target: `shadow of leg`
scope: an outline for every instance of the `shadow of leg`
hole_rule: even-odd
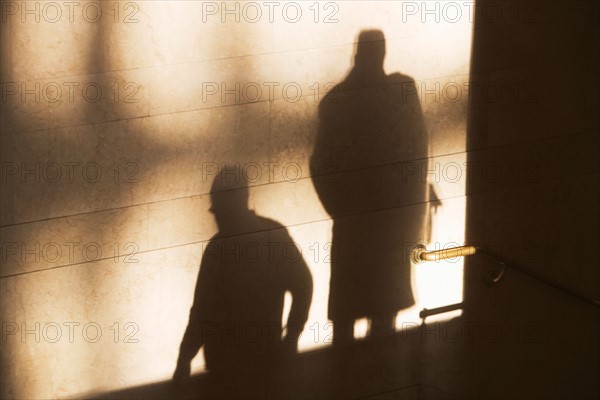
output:
[[[347,345],[353,342],[354,338],[354,320],[334,320],[333,323],[333,346],[342,346]]]
[[[393,335],[395,331],[395,315],[390,313],[386,314],[380,314],[376,315],[371,318],[370,332],[370,336],[374,338],[379,338],[387,336]]]

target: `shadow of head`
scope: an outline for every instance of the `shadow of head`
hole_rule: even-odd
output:
[[[211,188],[210,196],[211,204],[209,210],[215,217],[219,230],[226,230],[232,227],[251,212],[248,206],[249,193],[247,180],[238,168],[230,167],[232,168],[224,167],[215,175]]]
[[[364,70],[383,70],[383,64],[385,56],[386,48],[384,33],[380,30],[364,30],[359,33],[356,43],[354,57],[354,67]]]

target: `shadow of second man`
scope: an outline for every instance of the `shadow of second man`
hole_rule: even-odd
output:
[[[241,177],[220,172],[215,177],[211,191],[211,209],[218,227],[218,232],[209,242],[203,255],[188,325],[181,345],[178,363],[173,379],[180,380],[189,375],[190,362],[203,345],[206,367],[209,372],[209,394],[231,397],[264,397],[265,383],[268,372],[268,366],[296,351],[297,341],[307,319],[312,296],[312,278],[298,248],[282,225],[272,220],[259,216],[248,208],[248,186]],[[292,302],[283,339],[282,318],[285,292],[291,293]]]

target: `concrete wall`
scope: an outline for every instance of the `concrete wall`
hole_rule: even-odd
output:
[[[342,81],[351,67],[358,32],[370,28],[383,30],[387,41],[386,71],[406,73],[430,91],[421,103],[431,139],[430,153],[441,163],[464,160],[467,95],[462,85],[468,78],[472,22],[471,7],[462,9],[460,18],[448,21],[436,14],[423,21],[419,4],[396,2],[353,2],[285,3],[150,1],[109,3],[2,2],[2,278],[2,398],[48,398],[100,392],[170,379],[191,305],[201,254],[217,226],[208,210],[213,168],[226,163],[238,165],[241,171],[262,176],[251,183],[250,205],[257,213],[283,223],[301,249],[313,276],[314,294],[307,330],[300,343],[301,352],[327,346],[327,299],[329,288],[329,246],[332,222],[315,193],[307,166],[317,128],[317,106],[331,85]],[[448,198],[444,211],[459,227],[437,242],[462,241],[464,210],[464,183],[444,186],[438,176],[438,196]],[[425,301],[415,282],[416,304],[404,320],[419,324],[415,314],[424,304],[437,305],[461,300],[462,268],[456,264],[452,275],[457,283],[448,296]],[[204,370],[201,354],[194,360],[194,372]],[[421,288],[444,286],[441,280],[421,283]],[[455,94],[442,90],[447,82],[461,89]]]

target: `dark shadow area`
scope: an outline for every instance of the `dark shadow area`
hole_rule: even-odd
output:
[[[414,304],[410,272],[410,260],[406,251],[412,244],[424,240],[427,211],[427,184],[420,171],[427,166],[428,138],[414,82],[411,77],[397,73],[387,75],[383,69],[386,46],[383,33],[377,29],[359,33],[352,68],[344,80],[330,91],[319,106],[319,126],[311,164],[314,185],[324,207],[333,219],[333,241],[328,315],[334,324],[334,343],[350,343],[353,339],[354,320],[367,317],[370,321],[370,335],[379,336],[393,333],[396,313]]]
[[[269,375],[276,372],[279,365],[288,361],[297,351],[297,341],[306,321],[312,298],[312,279],[307,266],[298,249],[284,227],[275,221],[258,216],[248,208],[248,183],[238,174],[229,174],[226,169],[216,175],[211,190],[211,210],[217,223],[218,232],[209,242],[203,254],[188,325],[182,341],[174,381],[179,384],[189,376],[191,362],[202,346],[208,372],[205,389],[207,397],[234,398],[258,398],[264,396]],[[282,317],[285,292],[291,293],[292,302],[283,339]]]
[[[488,88],[506,85],[533,88],[526,98],[509,96],[493,101],[475,97],[470,103],[467,136],[468,161],[470,165],[498,164],[504,172],[519,165],[519,176],[512,179],[509,185],[491,184],[472,170],[467,180],[467,205],[466,242],[493,249],[494,253],[514,260],[543,281],[509,268],[499,285],[487,287],[481,283],[494,265],[485,257],[466,258],[465,265],[464,320],[505,333],[502,339],[475,340],[469,348],[469,373],[473,378],[470,391],[478,398],[528,398],[591,399],[600,397],[600,314],[597,308],[544,283],[551,280],[596,300],[600,297],[598,258],[598,207],[586,207],[598,203],[598,70],[600,58],[598,54],[600,7],[597,2],[579,1],[534,2],[529,19],[513,26],[492,24],[484,18],[476,18],[472,51],[470,83]],[[577,76],[577,83],[558,84],[558,75]],[[505,10],[523,6],[522,1],[501,2]],[[495,5],[493,1],[479,0],[476,5],[482,10]],[[537,174],[527,173],[526,165],[536,167]],[[589,137],[582,132],[594,132]],[[594,159],[594,164],[582,161]]]
[[[241,393],[246,387],[238,387],[238,393],[244,397],[256,399],[403,399],[462,399],[425,383],[417,371],[422,367],[419,357],[429,345],[434,344],[437,348],[449,345],[442,334],[448,325],[460,323],[459,318],[442,324],[437,323],[405,330],[378,340],[366,340],[356,341],[343,348],[333,347],[297,354],[284,363],[270,364],[267,370],[262,372],[269,383],[260,394]],[[210,372],[193,376],[176,387],[173,382],[168,381],[145,385],[101,395],[93,398],[126,400],[141,399],[172,399],[185,400],[216,399],[231,399],[228,394],[210,392],[215,383]],[[217,383],[224,385],[240,384],[239,380],[223,380]],[[453,348],[462,349],[463,340],[458,343],[452,342]],[[459,356],[452,359],[458,363],[462,362]],[[463,354],[457,349],[454,354],[444,356]]]

